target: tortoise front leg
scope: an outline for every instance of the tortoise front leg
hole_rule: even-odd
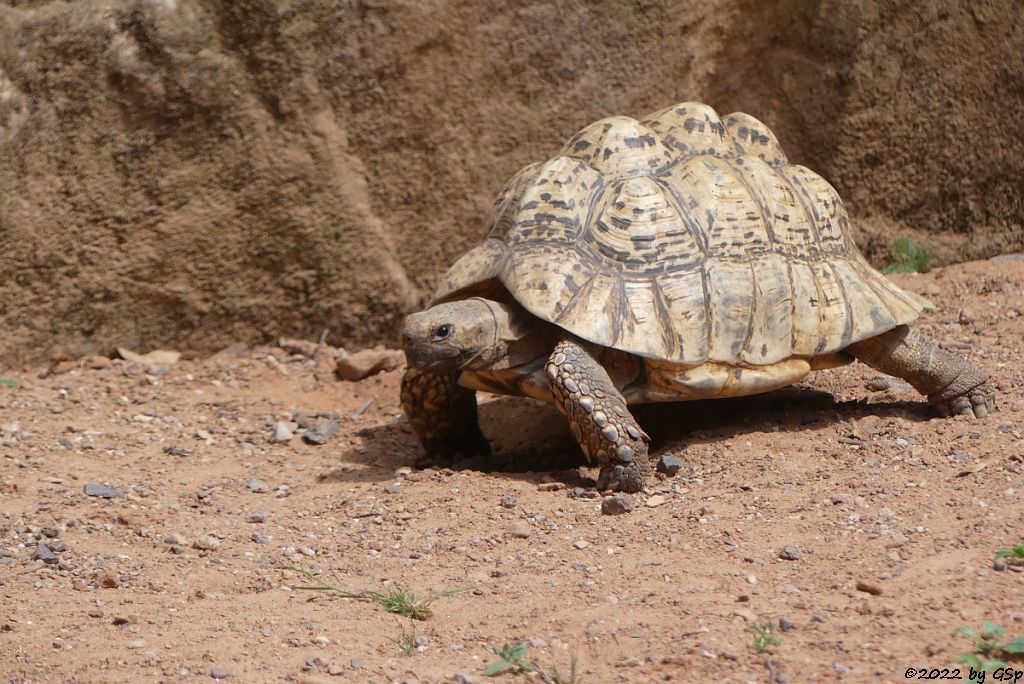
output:
[[[465,456],[490,455],[490,447],[479,426],[475,392],[458,385],[459,373],[445,374],[408,369],[402,378],[401,401],[404,412],[418,435],[427,453],[428,458],[425,463],[418,460],[416,465],[424,465],[439,460],[451,460],[457,453]]]
[[[868,365],[884,373],[902,378],[927,397],[942,415],[961,414],[982,418],[995,409],[995,393],[986,376],[969,364],[960,356],[940,348],[923,335],[903,325],[883,334],[851,345],[846,351]]]
[[[645,472],[649,471],[648,446],[649,439],[629,412],[624,398],[612,382],[607,372],[583,347],[571,340],[563,340],[557,344],[546,365],[546,371],[556,405],[568,418],[572,433],[590,462],[596,462],[602,466],[598,486],[604,489],[619,489],[630,493],[643,489]]]

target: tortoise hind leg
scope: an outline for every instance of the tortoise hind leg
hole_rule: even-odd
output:
[[[960,356],[940,348],[923,335],[903,325],[883,334],[851,345],[846,351],[868,365],[884,373],[902,378],[927,397],[942,415],[961,414],[982,418],[995,409],[995,393],[987,378]]]
[[[546,365],[546,371],[556,405],[568,418],[572,433],[589,461],[601,464],[602,470],[598,485],[603,489],[619,489],[630,492],[640,491],[644,484],[644,473],[649,470],[648,447],[649,438],[642,430],[628,410],[626,401],[611,380],[607,372],[583,347],[571,340],[563,340],[556,345]]]
[[[465,456],[490,455],[490,447],[479,426],[475,392],[458,385],[458,374],[441,374],[409,369],[403,376],[401,390],[401,401],[404,412],[418,435],[428,455],[426,463],[418,461],[417,465],[423,465],[438,460],[451,460],[457,453]]]

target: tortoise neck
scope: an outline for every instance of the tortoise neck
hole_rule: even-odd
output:
[[[515,367],[532,361],[540,356],[549,354],[554,342],[553,326],[538,319],[514,301],[502,301],[478,297],[473,298],[487,305],[492,314],[495,324],[494,362],[487,366],[492,369],[499,369]]]

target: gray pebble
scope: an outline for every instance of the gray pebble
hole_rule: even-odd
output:
[[[276,443],[280,444],[287,443],[295,436],[288,422],[282,421],[278,421],[274,427],[274,434],[268,439],[272,443]]]
[[[456,684],[474,684],[474,680],[469,676],[461,673],[457,673],[452,676],[452,681]]]
[[[248,488],[251,492],[258,493],[264,493],[268,491],[268,487],[261,480],[257,479],[251,479],[248,483]]]
[[[223,667],[213,667],[210,672],[211,677],[218,680],[228,678],[232,676],[232,672],[228,669]]]
[[[30,558],[33,560],[39,560],[51,565],[59,563],[59,559],[44,543],[39,543],[35,551]]]
[[[198,538],[192,545],[193,547],[200,550],[214,550],[220,547],[220,540],[212,536],[207,536]]]
[[[682,459],[676,456],[666,455],[662,455],[657,464],[657,471],[670,475],[674,475],[682,468],[684,464]]]
[[[780,631],[789,631],[795,628],[795,625],[788,620],[784,618],[779,618],[778,624]]]
[[[582,487],[574,487],[568,493],[570,498],[577,499],[595,499],[600,497],[600,494],[595,490]]]
[[[86,484],[83,489],[84,493],[88,496],[108,499],[122,497],[121,493],[107,486],[96,484]]]
[[[50,550],[59,553],[65,551],[67,548],[66,544],[63,540],[59,539],[55,539],[47,544],[47,545]]]
[[[267,544],[271,541],[270,537],[257,533],[253,533],[251,536],[252,541],[258,544]]]
[[[384,490],[388,493],[395,494],[400,493],[401,489],[401,484],[396,482],[397,483],[391,483],[384,486]]]
[[[778,555],[780,559],[793,561],[801,559],[801,552],[796,548],[789,545],[785,545],[780,550]]]
[[[812,615],[811,620],[812,622],[823,623],[827,622],[828,618],[823,616],[817,615]]]
[[[834,662],[832,665],[833,669],[839,674],[845,674],[851,671],[849,667],[839,662]]]
[[[265,511],[259,510],[251,511],[247,513],[245,518],[246,522],[255,523],[264,523],[267,519],[268,515]]]
[[[1001,560],[996,560],[993,564],[993,569],[996,571],[1004,571],[1008,569],[1008,564]]]
[[[601,512],[605,515],[617,515],[627,513],[634,510],[635,504],[632,496],[624,493],[619,493],[603,498],[601,504]]]
[[[501,505],[506,508],[511,509],[515,508],[518,502],[514,495],[507,493],[502,496],[501,501]]]
[[[189,541],[185,536],[177,533],[172,533],[163,537],[163,542],[172,545],[189,546]]]

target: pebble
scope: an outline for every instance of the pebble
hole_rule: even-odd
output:
[[[47,545],[50,550],[55,552],[60,553],[66,550],[67,546],[65,542],[61,539],[55,539],[47,544]]]
[[[581,539],[577,541],[572,545],[577,549],[584,549],[590,546],[589,542]]]
[[[840,675],[848,673],[851,669],[847,666],[839,662],[834,662],[832,665],[833,669]]]
[[[318,636],[313,639],[314,643],[320,646],[326,646],[330,644],[330,639],[324,636]]]
[[[137,639],[127,642],[126,646],[131,649],[140,649],[146,647],[146,641],[143,639]]]
[[[789,545],[785,545],[780,550],[778,554],[779,558],[785,560],[792,560],[790,561],[800,560],[801,556],[799,549]]]
[[[245,521],[251,523],[262,523],[266,521],[269,515],[264,511],[260,510],[254,510],[256,511],[251,511],[246,514]]]
[[[788,620],[784,618],[780,618],[778,622],[779,629],[782,631],[789,631],[795,628],[795,625]]]
[[[254,533],[250,536],[252,541],[258,544],[267,544],[271,541],[270,537],[258,533]]]
[[[659,494],[655,494],[657,495],[653,495],[646,500],[646,507],[657,507],[662,505],[666,503],[666,500],[664,496]]]
[[[533,531],[530,525],[524,521],[516,521],[509,528],[509,535],[515,538],[526,539],[532,536]]]
[[[624,493],[619,493],[603,498],[601,504],[601,513],[605,515],[617,515],[627,513],[635,509],[634,499],[631,495]]]
[[[213,536],[207,535],[207,536],[198,538],[192,545],[195,548],[201,550],[216,550],[220,545],[220,540]]]
[[[501,506],[505,508],[512,509],[516,507],[518,503],[514,495],[510,493],[507,493],[502,496],[501,501]]]
[[[210,676],[215,679],[224,679],[232,677],[232,673],[229,669],[222,667],[213,667],[210,671]]]
[[[188,546],[190,543],[185,536],[177,533],[171,533],[163,536],[163,542],[167,544],[173,545]]]
[[[252,479],[248,481],[247,487],[250,491],[256,493],[264,493],[268,491],[267,485],[262,481],[258,479]]]
[[[1005,571],[1009,568],[1008,564],[1001,560],[996,560],[993,564],[993,570],[998,571]]]
[[[85,495],[92,497],[104,498],[109,499],[120,497],[123,495],[116,490],[106,486],[97,484],[86,484],[83,489]]]
[[[272,443],[287,443],[293,440],[294,434],[289,423],[285,421],[279,421],[275,423],[274,429],[274,433],[269,440]]]
[[[861,581],[857,581],[856,586],[856,590],[875,596],[880,596],[883,592],[882,588],[874,584]]]
[[[59,558],[44,544],[40,542],[31,557],[32,560],[38,560],[50,565],[56,564],[59,562]]]
[[[568,492],[569,497],[575,499],[596,499],[600,497],[600,494],[595,490],[582,487],[574,487]]]
[[[474,684],[474,680],[469,676],[462,673],[457,673],[452,676],[452,681],[456,684]]]
[[[407,466],[403,466],[395,470],[395,478],[406,478],[413,473],[413,468]]]
[[[565,484],[561,482],[546,482],[538,485],[538,491],[547,492],[558,491],[566,488]]]
[[[401,489],[401,484],[397,482],[384,485],[384,491],[388,493],[395,494],[400,493]]]
[[[684,465],[683,460],[677,456],[662,455],[659,460],[656,467],[658,471],[670,475],[675,475]]]
[[[357,381],[381,372],[393,370],[404,363],[405,357],[402,351],[379,347],[371,349],[366,349],[350,354],[342,350],[337,361],[336,373],[342,379],[348,381]]]
[[[332,437],[336,434],[341,424],[340,418],[331,418],[322,422],[314,428],[306,431],[302,438],[309,444],[323,445]]]
[[[346,669],[344,664],[339,661],[331,661],[328,665],[327,671],[329,675],[338,676],[344,673]]]

